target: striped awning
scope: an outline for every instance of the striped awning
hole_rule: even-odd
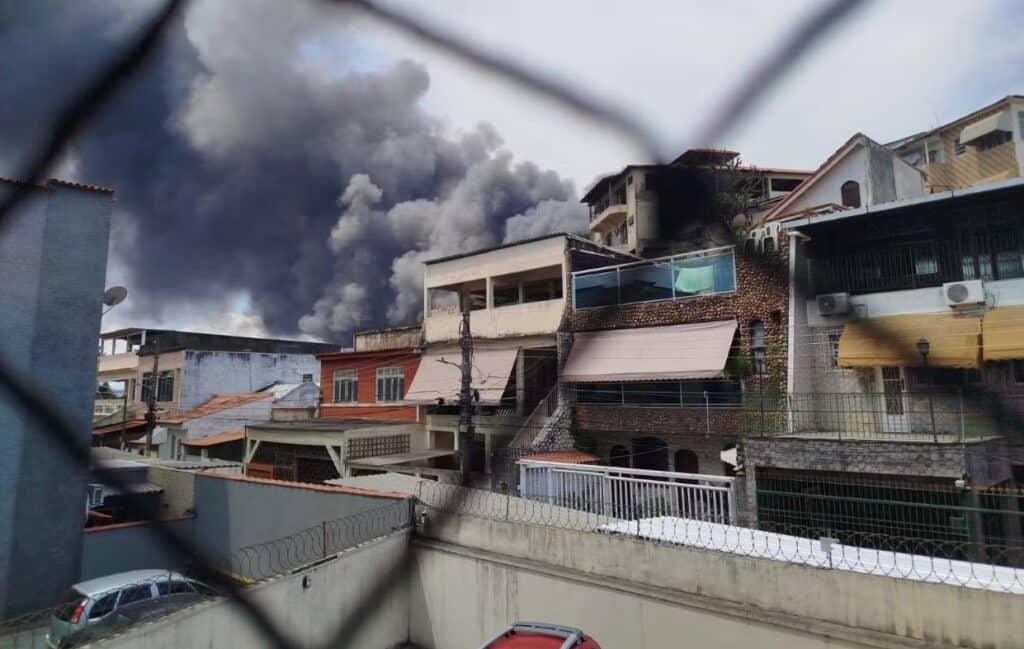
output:
[[[656,327],[636,328],[577,333],[568,359],[563,369],[561,381],[568,382],[634,381],[715,378],[723,375],[737,326],[736,320],[710,322]]]
[[[958,368],[980,368],[980,357],[982,322],[979,316],[961,316],[948,313],[903,315],[869,319],[846,324],[840,337],[838,353],[838,365],[842,367],[874,367],[895,366],[914,367],[922,364],[922,357],[918,349],[918,342],[922,339],[928,340],[929,350],[927,360],[928,366]]]
[[[991,309],[982,318],[982,337],[983,359],[989,361],[1024,359],[1024,306],[1010,306]]]
[[[458,401],[461,385],[461,350],[455,346],[429,350],[423,355],[411,385],[405,396],[406,401],[417,403],[432,404],[442,399],[453,405]],[[507,386],[519,351],[519,345],[493,347],[476,344],[473,351],[471,387],[479,392],[481,405],[499,405]]]

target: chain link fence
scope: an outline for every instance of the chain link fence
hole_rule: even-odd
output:
[[[876,549],[794,536],[786,534],[662,516],[625,521],[587,513],[553,503],[539,503],[514,497],[426,483],[419,496],[439,519],[454,513],[493,517],[524,523],[563,526],[595,533],[642,538],[653,542],[685,545],[822,567],[1024,593],[1024,577],[1019,569],[922,554],[919,542],[910,538],[889,549]],[[248,597],[234,575],[256,581],[313,562],[367,538],[410,525],[407,502],[386,510],[321,524],[272,543],[246,548],[232,559],[229,569],[156,521],[154,540],[195,567],[196,577],[236,601],[273,646],[289,647],[294,645]],[[625,137],[647,153],[650,162],[664,161],[668,149],[653,135],[654,129],[619,109],[615,103],[582,92],[439,27],[419,21],[397,9],[364,0],[333,0],[332,5],[361,12],[418,40],[445,49],[459,59],[528,92],[542,96],[574,116],[591,120],[608,133]],[[184,0],[168,0],[130,42],[77,91],[46,132],[48,136],[18,175],[21,181],[0,204],[0,231],[32,190],[31,183],[41,180],[75,136],[83,132],[115,93],[145,71],[145,63],[162,44],[164,34],[185,6]],[[750,70],[713,108],[684,145],[718,142],[735,125],[754,112],[780,79],[863,3],[859,0],[835,0],[815,6],[771,51],[758,53]],[[48,430],[61,454],[86,467],[89,463],[89,450],[74,427],[50,407],[48,393],[4,359],[0,359],[0,387]],[[359,606],[344,612],[330,646],[344,646],[382,596],[401,579],[408,566],[406,562],[379,575],[379,581],[365,592]],[[1020,421],[987,394],[971,395],[997,419]],[[118,476],[99,467],[96,477],[115,487],[123,486]],[[807,287],[797,285],[796,295],[811,295]],[[967,548],[944,554],[973,556]],[[8,630],[24,629],[24,623],[5,625]],[[773,266],[771,272],[786,272],[785,268]]]

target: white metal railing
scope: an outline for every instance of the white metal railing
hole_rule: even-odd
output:
[[[520,459],[520,495],[524,498],[615,518],[635,520],[668,516],[730,524],[736,523],[734,478],[723,476],[551,462]]]

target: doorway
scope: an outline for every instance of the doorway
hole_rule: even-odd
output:
[[[880,388],[881,406],[881,417],[882,433],[904,433],[909,432],[910,428],[908,413],[905,375],[902,367],[878,367],[876,371],[876,380]]]

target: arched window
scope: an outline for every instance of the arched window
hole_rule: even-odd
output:
[[[651,470],[668,471],[668,452],[667,445],[663,440],[652,437],[642,437],[632,440],[633,454],[633,462],[634,468]]]
[[[841,201],[843,206],[857,208],[861,206],[861,199],[859,183],[851,180],[844,183],[841,187]]]
[[[674,455],[674,471],[684,473],[699,473],[699,459],[697,455],[694,451],[687,449],[679,449]]]
[[[625,468],[630,468],[630,455],[629,451],[625,446],[617,445],[610,448],[609,459],[609,466]]]
[[[762,322],[758,320],[751,320],[750,325],[751,350],[753,361],[752,371],[759,376],[767,371],[766,362],[765,335],[765,330]]]

